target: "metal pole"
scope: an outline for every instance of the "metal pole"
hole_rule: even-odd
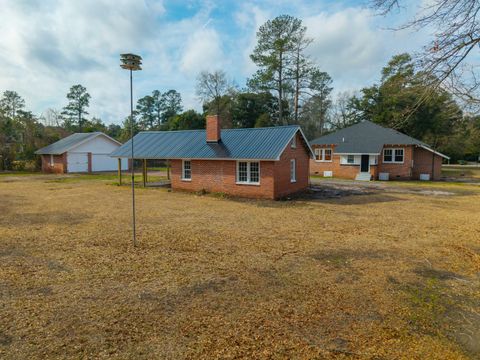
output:
[[[134,130],[133,107],[133,88],[132,73],[132,69],[130,69],[130,75],[131,109],[131,148],[131,178],[132,200],[132,211],[133,241],[133,246],[135,247],[137,246],[136,237],[136,231],[135,210],[135,197],[134,174],[134,139],[133,141],[134,134]]]

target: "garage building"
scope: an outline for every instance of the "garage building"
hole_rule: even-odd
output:
[[[112,158],[108,155],[120,147],[121,143],[101,132],[93,132],[91,133],[76,133],[38,150],[36,154],[41,155],[42,161],[42,171],[46,173],[82,173],[91,172],[114,171],[118,170],[118,164],[117,159]],[[126,159],[122,159],[122,170],[128,170],[128,163]]]

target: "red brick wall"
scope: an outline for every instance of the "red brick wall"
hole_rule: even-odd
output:
[[[220,140],[221,136],[220,119],[218,115],[208,115],[206,119],[206,141],[213,142],[217,142]]]
[[[237,162],[232,160],[191,160],[191,167],[192,177],[190,181],[185,181],[181,179],[182,165],[182,160],[171,160],[171,175],[172,189],[177,190],[197,191],[204,190],[211,192],[222,192],[230,195],[255,198],[265,198],[274,199],[308,188],[309,161],[309,155],[299,136],[297,139],[297,145],[296,149],[291,149],[289,144],[281,156],[279,161],[260,161],[260,184],[256,185],[236,184],[236,170]],[[290,159],[296,158],[297,180],[294,184],[290,182]]]
[[[296,148],[291,148],[290,143],[286,148],[282,154],[280,160],[275,162],[275,198],[280,198],[292,193],[298,192],[307,189],[309,185],[309,166],[310,156],[307,149],[303,143],[303,139],[301,135],[297,133],[296,138]],[[290,179],[290,159],[296,159],[296,182],[292,183]]]
[[[378,172],[385,172],[389,173],[389,180],[405,180],[412,179],[413,170],[412,172],[413,146],[403,146],[389,145],[385,145],[384,148],[404,148],[404,159],[403,163],[383,163],[383,148],[378,158]]]
[[[273,180],[274,166],[273,161],[260,161],[260,184],[256,185],[236,184],[236,161],[228,160],[191,160],[191,181],[185,181],[181,179],[182,165],[182,160],[171,160],[171,177],[172,189],[177,190],[198,191],[205,190],[209,192],[221,192],[237,196],[257,198],[274,198],[274,178]]]
[[[50,163],[50,155],[41,155],[42,165],[42,172],[47,173],[66,173],[67,171],[67,164],[66,153],[65,153],[61,155],[54,155],[53,158],[54,162],[53,167]]]
[[[420,174],[430,174],[430,178],[434,180],[440,179],[441,173],[442,157],[420,147],[415,147],[413,151],[414,166],[413,173],[413,179],[419,179]],[[432,177],[432,163],[433,162],[434,174]]]
[[[378,165],[370,165],[370,171],[373,179],[378,179],[378,173],[383,172],[389,173],[390,180],[400,180],[419,179],[420,174],[427,173],[431,175],[432,171],[432,153],[420,147],[391,145],[386,145],[385,148],[404,148],[404,162],[400,164],[398,163],[383,163],[383,148],[378,158]],[[323,176],[323,171],[333,171],[333,176],[341,178],[354,179],[359,171],[359,165],[340,165],[340,155],[333,154],[332,162],[318,162],[314,160],[310,160],[310,174]],[[435,163],[434,168],[435,176],[432,178],[438,180],[441,176],[441,170],[442,158],[435,154]],[[318,148],[323,146],[314,146]]]
[[[344,178],[349,179],[355,179],[356,175],[360,172],[360,165],[340,165],[340,155],[333,154],[331,162],[318,162],[314,160],[310,160],[310,171],[312,175],[318,175],[323,176],[323,171],[332,171],[334,177]]]

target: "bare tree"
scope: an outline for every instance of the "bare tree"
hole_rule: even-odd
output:
[[[427,79],[434,85],[443,85],[464,101],[472,105],[480,105],[480,80],[477,75],[478,64],[475,63],[475,58],[478,54],[480,42],[480,23],[478,18],[480,10],[480,2],[476,0],[431,0],[421,7],[414,18],[395,30],[406,29],[433,29],[434,37],[417,56],[418,63],[427,75]],[[397,8],[404,6],[405,0],[371,0],[372,6],[384,16]]]
[[[355,94],[348,92],[341,92],[337,94],[337,95],[333,104],[331,113],[329,117],[329,127],[334,130],[335,130],[347,127],[355,123],[356,119],[352,105],[352,100]]]
[[[61,124],[63,120],[60,111],[57,110],[52,108],[48,108],[41,116],[40,119],[45,126],[57,127],[61,126]]]
[[[210,111],[220,115],[222,109],[222,97],[233,93],[235,88],[233,83],[228,79],[226,74],[223,70],[218,70],[213,72],[202,71],[197,77],[196,94],[203,103],[210,103],[214,106]]]

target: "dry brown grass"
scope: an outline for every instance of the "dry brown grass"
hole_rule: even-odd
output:
[[[310,359],[317,358],[389,359],[396,358],[441,359],[474,358],[480,355],[479,283],[480,261],[480,188],[469,185],[451,187],[457,195],[435,196],[390,191],[325,200],[300,200],[287,202],[251,201],[169,192],[165,189],[138,189],[139,249],[131,246],[129,188],[109,185],[108,181],[50,182],[41,176],[0,179],[0,358],[96,358],[167,359],[200,358]]]

